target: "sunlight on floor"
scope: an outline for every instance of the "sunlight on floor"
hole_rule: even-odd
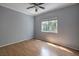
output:
[[[41,52],[41,54],[39,55],[44,56],[50,56],[51,55],[51,51],[47,48],[46,47],[42,47]],[[54,51],[52,55],[54,56],[58,56],[57,55]]]
[[[73,52],[68,49],[64,47],[53,44],[49,43],[47,43],[47,44],[59,49],[66,51],[73,54]]]
[[[41,55],[44,56],[49,56],[50,54],[50,53],[48,49],[43,47],[41,50]]]

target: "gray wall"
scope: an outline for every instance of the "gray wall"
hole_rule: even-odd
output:
[[[33,26],[34,20],[32,16],[30,16],[23,14],[19,12],[14,11],[7,8],[3,7],[0,6],[0,46],[12,43],[21,41],[26,40],[33,38]]]
[[[50,11],[50,12],[39,15],[35,17],[35,25],[34,23],[35,27],[35,37],[39,39],[46,40],[50,42],[59,44],[65,46],[70,47],[74,49],[78,49],[79,51],[79,25],[78,27],[79,23],[79,5],[77,4],[78,5],[71,6],[64,8],[54,11]],[[56,17],[54,16],[58,17],[58,33],[57,34],[53,33],[42,33],[41,30],[41,23],[44,19],[45,18],[49,19],[48,18],[50,19],[54,17]]]

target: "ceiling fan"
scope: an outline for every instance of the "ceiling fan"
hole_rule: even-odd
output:
[[[28,3],[33,6],[27,7],[27,9],[35,8],[35,12],[39,11],[38,10],[38,8],[45,9],[45,7],[41,6],[45,3]]]

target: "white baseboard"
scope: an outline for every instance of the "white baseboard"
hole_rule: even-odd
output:
[[[26,39],[25,39],[15,42],[10,43],[2,45],[0,47],[4,47],[10,45],[17,43],[24,41],[26,41]],[[27,41],[32,39],[33,38],[27,40]]]

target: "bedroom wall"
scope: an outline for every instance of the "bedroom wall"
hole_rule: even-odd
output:
[[[33,25],[34,21],[33,16],[29,16],[19,12],[15,11],[12,10],[4,7],[0,6],[0,46],[4,46],[4,45],[13,43],[25,40],[29,40],[29,39],[33,38]]]
[[[71,6],[57,10],[52,11],[38,15],[37,17],[36,15],[34,22],[35,20],[35,25],[34,23],[35,27],[35,38],[48,41],[50,42],[59,44],[64,46],[71,47],[71,48],[79,50],[79,25],[78,27],[79,23],[79,4],[78,4]],[[47,33],[41,32],[41,22],[46,19],[43,18],[45,18],[50,19],[54,17],[58,17],[57,21],[58,19],[58,33],[57,34],[55,33]]]

